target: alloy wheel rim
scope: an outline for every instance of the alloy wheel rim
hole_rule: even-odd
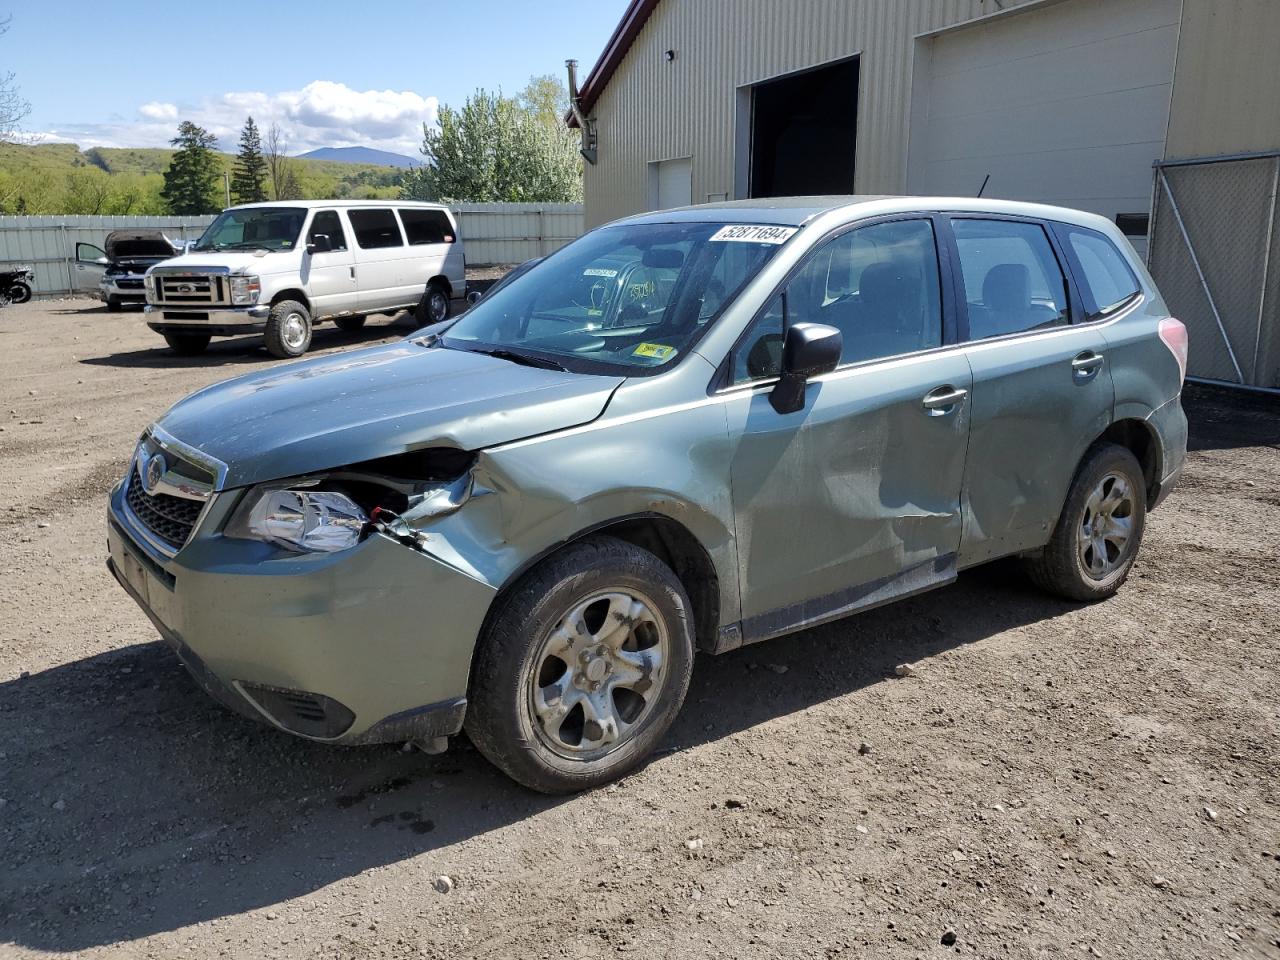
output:
[[[611,753],[636,736],[653,715],[665,686],[670,649],[669,634],[650,599],[632,589],[600,591],[572,605],[540,644],[527,669],[528,706],[534,733],[549,750],[566,759],[589,761]]]
[[[301,346],[305,340],[306,334],[306,324],[301,314],[295,312],[287,315],[282,327],[282,335],[285,342],[288,346],[295,349]]]
[[[431,294],[429,301],[429,312],[431,320],[435,322],[445,319],[448,307],[447,302],[442,294],[436,291]]]
[[[1094,580],[1104,580],[1122,566],[1127,557],[1127,549],[1132,537],[1135,502],[1133,489],[1128,479],[1117,473],[1107,473],[1095,487],[1086,501],[1078,533],[1078,555],[1082,569]]]

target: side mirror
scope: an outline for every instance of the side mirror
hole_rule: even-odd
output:
[[[333,249],[329,235],[323,234],[313,234],[306,246],[307,252],[311,254],[329,252]]]
[[[781,377],[769,395],[770,404],[780,414],[793,413],[803,408],[807,379],[835,370],[841,358],[843,345],[841,332],[833,326],[811,323],[798,323],[787,329],[783,347]]]

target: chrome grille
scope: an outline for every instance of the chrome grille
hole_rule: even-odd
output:
[[[174,274],[154,274],[156,290],[156,303],[177,306],[195,306],[224,305],[229,303],[228,277],[219,275]]]
[[[184,546],[191,536],[220,476],[213,470],[214,464],[192,462],[198,454],[188,454],[171,437],[162,443],[152,433],[160,431],[153,426],[140,442],[126,481],[124,499],[129,521],[142,537],[160,552],[171,555]]]

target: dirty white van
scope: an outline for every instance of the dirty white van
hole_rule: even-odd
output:
[[[295,357],[307,352],[314,324],[331,319],[343,330],[358,330],[369,315],[413,309],[421,326],[447,318],[453,299],[466,296],[464,249],[453,214],[443,205],[418,202],[309,200],[241,205],[224,210],[186,254],[147,270],[145,320],[179,354],[201,353],[213,337],[262,332],[268,352],[278,357]]]

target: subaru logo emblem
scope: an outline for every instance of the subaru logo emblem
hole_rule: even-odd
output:
[[[144,489],[149,495],[154,495],[167,471],[167,462],[162,454],[158,453],[150,457],[146,463],[142,477]]]

